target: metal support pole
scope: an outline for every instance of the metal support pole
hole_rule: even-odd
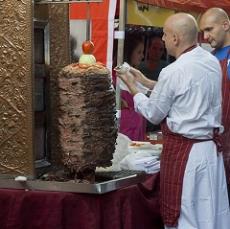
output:
[[[117,31],[117,37],[115,33],[115,35],[118,40],[117,60],[117,65],[121,65],[123,63],[124,49],[125,30],[125,23],[126,13],[125,0],[120,0],[119,19],[119,31]],[[120,78],[117,78],[116,83],[116,105],[118,121],[118,126],[119,124],[120,113],[121,105],[120,91],[119,82]]]

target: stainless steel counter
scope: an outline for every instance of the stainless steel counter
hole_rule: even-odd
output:
[[[50,191],[67,192],[82,193],[97,194],[101,194],[109,192],[132,185],[143,182],[147,177],[147,174],[143,173],[139,173],[135,174],[120,178],[101,182],[92,184],[81,183],[77,183],[72,180],[67,182],[51,181],[33,180],[17,181],[13,179],[0,179],[0,188],[14,189],[37,190]]]

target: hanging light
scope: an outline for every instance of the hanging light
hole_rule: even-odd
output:
[[[149,11],[149,4],[142,3],[138,2],[136,2],[138,10],[143,12],[146,11],[144,10]]]

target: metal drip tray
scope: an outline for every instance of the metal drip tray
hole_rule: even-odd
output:
[[[14,189],[37,190],[49,191],[66,192],[82,193],[97,194],[101,194],[109,192],[132,185],[143,182],[147,178],[147,174],[143,172],[133,173],[135,174],[128,175],[121,177],[115,179],[107,180],[106,176],[106,172],[101,172],[98,177],[96,173],[96,180],[97,176],[101,182],[97,182],[97,180],[94,184],[82,183],[77,183],[72,180],[64,182],[54,181],[31,180],[21,181],[17,181],[13,179],[0,179],[0,188]],[[113,172],[113,176],[117,177],[116,176],[115,172]],[[104,177],[103,174],[101,174],[104,173]],[[112,172],[107,172],[110,173]]]

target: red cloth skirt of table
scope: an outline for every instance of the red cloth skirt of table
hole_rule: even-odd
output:
[[[0,189],[0,229],[160,229],[163,227],[159,210],[159,174],[152,175],[142,184],[135,185],[115,191],[101,195],[57,192],[35,191],[30,191],[7,189]]]

